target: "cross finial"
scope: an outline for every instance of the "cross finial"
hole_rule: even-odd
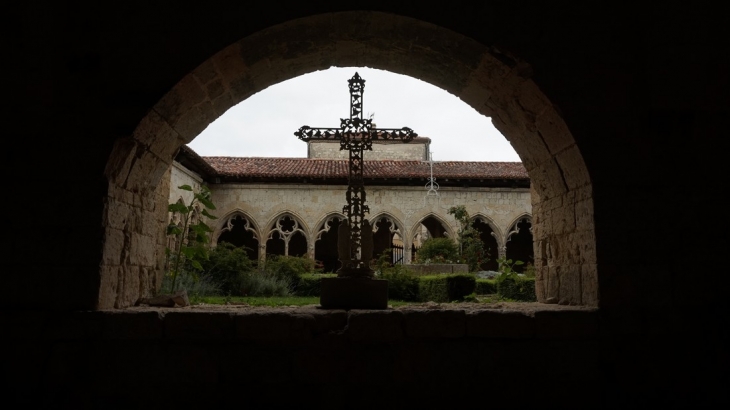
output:
[[[439,184],[435,182],[436,180],[433,175],[433,163],[434,165],[433,156],[433,152],[429,150],[427,151],[428,161],[424,161],[429,164],[430,170],[430,176],[425,186],[428,189],[424,198],[424,205],[428,197],[435,196],[440,202],[440,196],[438,192]]]

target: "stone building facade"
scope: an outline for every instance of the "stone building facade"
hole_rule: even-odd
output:
[[[464,205],[488,248],[489,258],[483,264],[482,269],[497,270],[497,258],[505,257],[532,263],[531,196],[528,177],[521,163],[427,162],[430,138],[418,137],[408,144],[378,141],[364,154],[367,201],[370,210],[368,218],[374,226],[375,257],[390,248],[393,263],[412,263],[415,250],[429,237],[456,237],[460,225],[447,210],[453,206]],[[203,183],[210,187],[218,218],[214,222],[213,242],[226,241],[248,248],[249,257],[264,262],[267,254],[304,256],[317,260],[327,272],[337,270],[336,228],[345,218],[342,213],[347,187],[347,151],[340,151],[338,141],[313,141],[308,143],[308,158],[260,158],[200,157],[187,146],[183,147],[172,166],[169,202],[188,201],[190,193],[176,188],[185,183],[196,189]],[[435,184],[428,183],[432,171]]]

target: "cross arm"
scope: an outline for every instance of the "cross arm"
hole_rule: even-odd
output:
[[[337,128],[323,128],[315,127],[303,126],[297,131],[293,133],[301,140],[307,142],[311,140],[327,139],[331,139],[340,140],[342,136],[342,130]]]
[[[371,136],[371,140],[395,140],[400,139],[405,143],[410,142],[413,138],[419,136],[413,130],[407,127],[404,127],[399,129],[391,128],[378,128],[372,129]]]

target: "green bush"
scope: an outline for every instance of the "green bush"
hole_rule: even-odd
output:
[[[459,252],[457,244],[450,238],[429,238],[423,242],[422,246],[418,250],[415,258],[417,263],[455,263],[459,258]]]
[[[469,268],[469,272],[475,272],[479,270],[481,265],[489,262],[488,252],[483,242],[480,238],[480,233],[472,226],[472,222],[464,205],[449,207],[448,212],[460,223],[460,228],[457,233],[458,237],[460,257],[461,263],[467,264]]]
[[[480,295],[497,294],[497,279],[482,279],[476,278],[476,288],[475,293]]]
[[[475,291],[476,285],[476,277],[471,274],[443,274],[441,275],[429,275],[420,277],[419,290],[419,299],[424,302],[429,301],[437,302],[441,303],[445,302],[460,301]]]
[[[535,286],[535,278],[531,277],[519,276],[515,273],[504,273],[497,278],[497,293],[502,297],[520,301],[536,301]]]
[[[266,271],[259,271],[248,275],[243,286],[243,296],[290,296],[292,287],[291,280],[280,278]]]
[[[203,275],[208,277],[217,284],[221,292],[225,295],[242,296],[248,277],[254,273],[256,267],[253,261],[250,260],[244,248],[237,247],[227,242],[221,242],[209,252],[209,259],[201,262],[203,269]]]
[[[264,270],[270,275],[280,280],[289,282],[291,291],[295,291],[299,284],[301,275],[316,272],[315,263],[311,258],[279,255],[267,255],[267,258]]]
[[[321,280],[324,278],[336,278],[337,274],[332,273],[330,274],[309,273],[300,275],[299,279],[299,283],[296,289],[295,294],[298,296],[320,296],[321,292]]]
[[[211,276],[204,274],[199,274],[196,272],[189,272],[186,270],[180,270],[177,276],[175,290],[185,289],[192,303],[202,297],[218,296],[223,294],[220,286]],[[169,275],[164,275],[161,289],[171,289],[173,278]]]
[[[388,281],[388,295],[389,299],[408,301],[419,301],[419,277],[402,265],[395,265],[395,266],[383,269],[377,279],[384,279]]]

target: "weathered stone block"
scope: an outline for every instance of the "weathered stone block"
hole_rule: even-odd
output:
[[[128,312],[124,311],[117,312],[111,311],[105,311],[102,316],[103,324],[103,338],[108,339],[136,340],[147,339],[161,339],[163,332],[163,316],[161,312],[157,311]]]
[[[313,316],[309,315],[294,315],[284,312],[266,311],[264,312],[251,312],[236,314],[233,317],[236,338],[245,340],[260,341],[298,342],[310,340],[312,336],[312,329],[316,327],[316,322]]]
[[[333,333],[339,333],[344,331],[347,325],[348,312],[344,310],[328,310],[316,308],[306,309],[302,309],[302,313],[309,315],[315,319],[315,325],[312,330],[314,335]]]
[[[504,310],[480,310],[468,312],[466,316],[466,331],[467,336],[473,337],[503,339],[519,339],[532,338],[535,333],[535,323],[534,318],[524,312]]]
[[[411,338],[451,338],[464,337],[466,330],[466,313],[462,310],[403,310],[405,321],[405,336]]]
[[[363,278],[323,278],[320,283],[320,305],[326,309],[386,309],[388,300],[388,289],[386,280],[371,279]]]
[[[574,305],[580,305],[582,296],[581,277],[581,265],[570,264],[562,267],[560,272],[561,276],[560,278],[559,303],[561,304]]]
[[[348,316],[348,324],[346,333],[349,339],[353,341],[376,342],[386,342],[402,340],[404,337],[404,314],[400,311],[386,310],[382,311],[376,310],[351,310]]]
[[[164,319],[164,334],[165,338],[176,339],[210,339],[214,340],[219,339],[228,339],[233,337],[234,331],[233,321],[230,312],[176,312],[172,311],[165,314]]]
[[[535,321],[536,337],[544,339],[588,339],[598,337],[598,309],[584,309],[582,310],[547,310],[535,312]]]

